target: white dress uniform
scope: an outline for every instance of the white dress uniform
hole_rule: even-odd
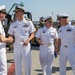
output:
[[[40,55],[39,53],[40,57],[40,61],[43,73],[45,74],[43,75],[51,75],[52,69],[52,65],[54,54],[54,39],[56,39],[58,37],[56,29],[52,27],[48,28],[47,29],[45,25],[44,27],[39,29],[36,33],[35,37],[40,39],[43,43],[43,45],[40,45],[39,50],[40,48]]]
[[[60,75],[66,75],[66,65],[67,59],[68,59],[71,65],[74,72],[74,75],[75,75],[75,26],[74,26],[70,24],[69,24],[65,26],[61,26],[59,30],[59,37],[61,40],[60,54]]]
[[[16,71],[16,75],[22,75],[22,58],[23,60],[25,71],[25,75],[30,75],[31,71],[31,55],[30,46],[30,42],[27,46],[23,46],[23,41],[24,41],[29,37],[31,33],[35,32],[35,28],[32,22],[28,20],[24,20],[26,19],[24,17],[22,21],[18,21],[18,20],[11,24],[11,25],[8,32],[10,35],[14,35],[15,36],[14,49],[14,55],[15,65]]]
[[[5,43],[1,43],[0,41],[0,75],[7,75],[7,65],[6,52],[6,47],[5,49],[6,44]],[[4,29],[0,21],[0,34],[5,36],[5,34]]]

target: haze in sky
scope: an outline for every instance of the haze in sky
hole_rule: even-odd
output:
[[[14,3],[20,4],[22,1],[24,4],[24,6],[25,10],[31,12],[33,21],[39,21],[39,18],[43,16],[44,17],[49,16],[47,15],[52,15],[55,22],[56,20],[57,13],[58,14],[64,13],[69,15],[69,19],[72,20],[74,19],[75,21],[75,0],[1,0],[0,3],[0,5],[6,5],[6,8],[8,12]],[[10,14],[14,13],[12,11],[11,10]],[[15,8],[11,9],[14,10],[14,9]]]

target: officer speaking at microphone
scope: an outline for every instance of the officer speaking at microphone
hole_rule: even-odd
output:
[[[57,53],[60,54],[60,61],[59,59],[60,63],[60,75],[66,75],[66,63],[68,59],[70,63],[73,70],[74,74],[75,75],[75,26],[71,25],[70,20],[69,22],[68,15],[66,14],[58,14],[57,16],[57,20],[59,20],[60,25],[61,25],[58,32],[59,34],[59,35],[58,39],[59,37],[58,42],[58,49]]]
[[[40,55],[39,53],[40,58],[40,62],[42,70],[43,75],[51,75],[52,69],[52,64],[54,55],[54,51],[57,51],[57,43],[58,39],[57,41],[58,35],[56,29],[52,27],[53,21],[52,16],[48,16],[44,18],[45,25],[43,26],[45,27],[40,28],[36,33],[35,38],[36,36],[36,40],[40,45],[39,50],[40,48]]]
[[[26,20],[24,17],[25,9],[21,6],[17,6],[14,11],[15,13],[16,21],[11,24],[8,32],[10,36],[11,35],[14,36],[15,39],[14,44],[14,55],[15,69],[16,75],[22,75],[22,58],[23,60],[25,71],[25,75],[31,75],[31,52],[30,48],[31,50],[30,43],[29,44],[30,40],[34,37],[35,28],[32,22],[30,21],[32,20]]]

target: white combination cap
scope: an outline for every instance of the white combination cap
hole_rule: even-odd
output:
[[[44,16],[44,21],[48,20],[49,21],[53,21],[52,16],[46,16],[45,18]]]
[[[20,11],[18,10],[23,10],[25,13],[25,11],[24,7],[19,5],[20,6],[16,6],[15,10],[12,12]]]
[[[57,16],[57,20],[59,20],[61,18],[68,18],[69,15],[65,14],[58,14]]]
[[[0,6],[0,11],[6,10],[6,9],[5,5],[1,5],[3,6]]]
[[[56,16],[61,17],[68,17],[70,15],[64,14],[59,14]]]

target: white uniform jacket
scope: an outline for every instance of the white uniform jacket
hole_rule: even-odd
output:
[[[0,34],[4,36],[5,38],[5,32],[3,27],[0,21]],[[1,43],[0,41],[0,46],[3,46],[1,45],[5,46],[5,43]]]
[[[46,26],[44,26],[44,27],[39,29],[36,34],[35,37],[40,39],[43,43],[44,45],[53,44],[54,43],[54,39],[58,38],[58,35],[56,29],[52,27],[50,28],[46,28]]]
[[[31,33],[35,32],[35,28],[33,24],[30,20],[25,20],[25,19],[24,17],[22,21],[18,21],[18,20],[11,24],[11,25],[8,32],[10,35],[14,35],[15,37],[15,43],[17,44],[21,44],[21,40],[23,35],[26,41],[27,37],[28,38]]]
[[[63,40],[61,40],[61,45],[66,46],[64,45],[70,46],[74,46],[75,44],[75,26],[74,26],[70,24],[69,24],[65,26],[61,26],[58,32],[59,34],[59,38]]]

